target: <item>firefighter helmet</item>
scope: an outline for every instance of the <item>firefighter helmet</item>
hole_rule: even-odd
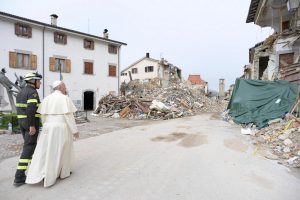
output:
[[[29,72],[31,73],[27,73],[24,78],[25,81],[34,80],[41,80],[42,79],[42,75],[41,75],[37,72]]]

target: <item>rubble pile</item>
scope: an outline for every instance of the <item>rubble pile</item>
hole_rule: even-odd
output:
[[[296,118],[289,114],[284,120],[280,119],[270,121],[269,126],[256,131],[252,131],[253,133],[251,134],[256,142],[258,147],[261,146],[270,148],[271,152],[268,153],[264,156],[270,159],[278,160],[279,163],[289,166],[296,167],[300,167],[300,118]]]
[[[137,81],[131,81],[126,87],[126,96],[117,96],[109,95],[105,96],[99,101],[97,109],[94,112],[94,114],[99,114],[105,117],[137,119],[163,119],[163,120],[181,117],[194,115],[201,112],[223,112],[227,105],[227,101],[208,98],[203,94],[202,90],[187,83],[171,83],[168,88],[164,88],[160,87],[159,80],[155,79],[147,83],[141,83]]]
[[[253,140],[256,147],[253,153],[257,153],[258,152],[268,159],[278,160],[278,163],[288,166],[298,168],[300,167],[300,118],[295,117],[291,114],[287,114],[284,119],[275,119],[268,122],[268,126],[258,130],[253,124],[241,125],[245,127],[241,129],[241,133],[245,135],[250,135]],[[223,113],[223,120],[227,121],[232,124],[234,124],[233,120],[228,114],[228,110]]]

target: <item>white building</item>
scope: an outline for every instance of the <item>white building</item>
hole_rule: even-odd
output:
[[[172,79],[173,78],[177,78],[181,80],[181,69],[175,66],[162,58],[161,60],[158,60],[151,58],[149,53],[146,53],[146,56],[140,59],[121,71],[121,82],[129,83],[130,79],[130,73],[133,81],[134,80],[147,81],[151,79],[158,78],[161,82],[163,86],[167,86],[168,85],[168,81]]]
[[[245,66],[245,77],[252,79],[272,80],[277,79],[283,79],[288,80],[291,82],[300,82],[300,75],[298,70],[296,69],[300,62],[300,10],[299,8],[300,0],[251,0],[250,6],[246,22],[251,23],[252,22],[261,27],[270,27],[274,30],[274,34],[270,36],[264,41],[255,45],[255,46],[249,49],[249,59],[250,65]]]
[[[16,80],[14,73],[22,77],[30,71],[37,71],[43,75],[42,86],[38,91],[41,99],[51,93],[51,83],[55,80],[62,78],[67,86],[69,95],[79,109],[84,110],[90,110],[95,108],[98,101],[102,96],[111,93],[117,94],[119,90],[119,82],[120,50],[122,45],[126,45],[125,43],[108,39],[107,31],[105,28],[103,37],[88,34],[72,30],[57,26],[57,15],[51,15],[51,24],[48,24],[2,12],[0,12],[0,28],[1,32],[0,43],[0,68],[6,67],[6,76],[12,81]],[[5,107],[7,100],[7,95],[0,83],[0,98],[4,100],[1,105],[1,110],[10,109]]]

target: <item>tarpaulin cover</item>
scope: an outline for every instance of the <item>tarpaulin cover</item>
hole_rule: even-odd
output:
[[[234,90],[228,105],[229,114],[233,119],[236,123],[243,124],[253,123],[259,128],[266,126],[269,120],[283,117],[286,113],[290,112],[295,103],[298,91],[298,84],[292,84],[288,82],[283,80],[273,81],[249,80],[245,79],[237,79],[236,81]]]

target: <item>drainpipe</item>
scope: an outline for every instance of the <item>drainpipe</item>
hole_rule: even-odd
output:
[[[45,96],[45,72],[44,68],[45,66],[44,62],[45,58],[45,40],[44,42],[45,38],[45,25],[43,28],[43,57],[42,55],[43,59],[43,64],[42,68],[43,66],[42,70],[43,82],[42,80],[43,86],[43,100]]]
[[[120,54],[121,44],[118,48],[118,95],[120,95]]]

